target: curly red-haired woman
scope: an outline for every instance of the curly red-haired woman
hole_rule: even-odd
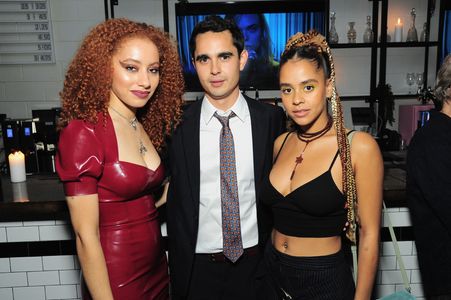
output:
[[[84,277],[84,299],[168,299],[168,273],[166,257],[161,245],[161,235],[154,198],[151,193],[161,185],[165,173],[158,153],[164,146],[164,141],[180,120],[184,83],[176,47],[169,35],[152,26],[123,19],[112,19],[96,25],[86,37],[68,68],[62,92],[61,134],[58,147],[57,170],[64,186],[72,223],[76,236],[77,251]]]

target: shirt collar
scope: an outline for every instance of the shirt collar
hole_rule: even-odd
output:
[[[217,112],[221,116],[225,116],[229,115],[232,110],[235,113],[238,119],[244,123],[247,115],[249,114],[249,110],[248,110],[246,101],[244,97],[240,92],[237,100],[233,106],[229,110],[225,111],[220,110],[213,106],[207,98],[208,97],[204,96],[201,109],[201,116],[207,126],[211,120],[214,116],[214,113]]]

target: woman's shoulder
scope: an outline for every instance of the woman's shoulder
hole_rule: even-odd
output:
[[[274,142],[274,150],[277,152],[283,145],[289,137],[289,135],[293,132],[291,131],[287,131],[278,136]]]
[[[62,132],[68,132],[89,131],[93,132],[97,130],[95,129],[100,126],[103,127],[102,124],[107,125],[109,121],[109,118],[102,113],[98,113],[97,116],[97,121],[94,122],[86,120],[80,119],[74,119],[68,122],[66,126],[62,128]]]
[[[373,136],[366,132],[360,131],[354,131],[350,134],[351,130],[347,130],[348,136],[352,135],[351,143],[350,144],[351,154],[366,156],[368,155],[370,156],[376,153],[380,153],[380,148]]]
[[[287,131],[279,135],[276,139],[274,143],[277,144],[282,144],[287,138],[288,140],[289,135],[294,131]]]

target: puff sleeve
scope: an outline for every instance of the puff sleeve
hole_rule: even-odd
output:
[[[97,194],[97,182],[103,171],[104,153],[102,145],[98,139],[95,132],[95,125],[79,120],[73,120],[61,131],[58,146],[58,150],[56,158],[56,170],[60,178],[64,185],[64,189],[66,196],[77,196],[93,194]]]

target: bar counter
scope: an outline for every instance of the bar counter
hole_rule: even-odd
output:
[[[27,180],[22,183],[11,183],[9,176],[1,176],[3,195],[0,202],[0,222],[21,221],[58,220],[68,220],[69,216],[62,185],[55,173],[50,175],[35,175],[27,176]],[[388,207],[407,207],[405,187],[405,171],[392,163],[388,162],[385,167],[384,186],[384,199]],[[25,186],[28,197],[23,198],[24,190]]]
[[[2,193],[0,204],[0,222],[13,221],[28,221],[51,220],[66,220],[69,216],[64,194],[63,187],[56,174],[48,175],[28,175],[26,181],[18,183],[11,183],[9,176],[5,175],[1,177]]]

